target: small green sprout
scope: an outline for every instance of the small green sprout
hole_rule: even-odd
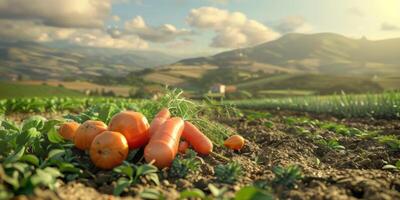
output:
[[[198,171],[199,167],[200,167],[201,163],[197,157],[196,158],[197,153],[190,149],[189,149],[183,158],[181,155],[175,158],[169,171],[169,175],[172,177],[185,178],[189,173]]]
[[[159,185],[159,179],[157,174],[158,170],[157,167],[154,166],[150,164],[143,164],[138,166],[127,162],[124,162],[123,164],[117,167],[113,170],[116,174],[120,176],[120,177],[117,182],[117,186],[114,189],[113,194],[117,196],[118,196],[122,193],[125,188],[140,181],[140,177],[144,177],[149,180],[153,182],[157,185]]]
[[[318,144],[326,148],[333,150],[345,150],[345,147],[339,143],[336,139],[331,139],[327,140],[323,139],[319,139],[318,141],[317,139],[317,144]]]
[[[278,166],[274,167],[273,170],[272,170],[275,175],[275,177],[272,182],[273,187],[274,186],[278,186],[290,189],[294,187],[297,181],[303,178],[301,168],[296,165],[291,165],[285,168],[280,166]]]
[[[224,183],[232,184],[239,179],[239,178],[242,174],[242,169],[239,163],[237,162],[231,162],[223,166],[222,164],[218,165],[214,168],[216,179],[217,177],[217,181]]]
[[[379,136],[375,138],[381,143],[387,145],[390,149],[395,150],[399,150],[400,148],[400,141],[396,135],[385,135],[383,136]]]

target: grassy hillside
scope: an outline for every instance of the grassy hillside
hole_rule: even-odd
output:
[[[368,78],[363,77],[337,76],[329,75],[307,74],[300,74],[296,75],[290,74],[284,74],[282,75],[277,75],[264,78],[257,79],[246,82],[241,83],[237,85],[238,89],[251,91],[274,90],[303,90],[314,91],[320,94],[328,94],[337,93],[343,91],[350,93],[377,92],[383,91],[383,87],[377,83]]]
[[[50,47],[42,44],[23,42],[8,43],[4,42],[0,42],[0,79],[8,79],[3,77],[10,79],[18,75],[26,79],[37,79],[41,80],[50,79],[74,79],[89,80],[106,75],[117,77],[122,77],[130,72],[146,68],[150,68],[175,62],[177,58],[160,53],[143,51],[144,52],[116,49],[81,47],[74,46],[68,47]]]
[[[305,73],[313,73],[332,74],[344,76],[347,75],[369,75],[367,76],[394,74],[400,74],[400,62],[397,52],[400,52],[400,38],[384,40],[373,41],[365,39],[352,39],[341,35],[329,33],[309,34],[287,34],[276,40],[252,47],[223,52],[213,56],[188,59],[183,60],[175,64],[181,66],[192,65],[209,65],[221,67],[237,67],[246,68],[251,71],[260,70],[271,73],[276,72],[294,73],[298,72]]]
[[[237,87],[238,91],[246,91],[255,95],[268,96],[278,96],[318,94],[326,94],[339,93],[342,91],[349,93],[378,92],[385,90],[390,90],[396,88],[400,88],[400,85],[395,84],[400,80],[393,77],[382,77],[376,78],[365,76],[347,76],[319,74],[283,73],[274,74],[266,73],[262,71],[249,71],[239,67],[221,68],[203,68],[196,73],[192,73],[200,68],[191,67],[185,70],[181,68],[180,69],[172,68],[152,70],[143,75],[147,81],[163,84],[167,84],[171,86],[180,87],[202,93],[207,92],[212,85],[219,83],[229,85],[233,85]]]
[[[0,99],[9,98],[35,97],[49,97],[53,96],[64,97],[73,97],[84,96],[84,94],[77,91],[71,90],[61,87],[57,87],[45,85],[25,85],[6,82],[0,82]]]

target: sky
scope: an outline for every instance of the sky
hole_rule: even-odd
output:
[[[0,0],[0,40],[13,41],[28,41],[44,43],[53,43],[108,48],[160,51],[174,55],[188,56],[193,55],[207,55],[226,50],[252,46],[274,40],[287,33],[295,32],[309,34],[323,32],[332,32],[355,38],[365,37],[372,40],[400,37],[400,0],[394,0]]]

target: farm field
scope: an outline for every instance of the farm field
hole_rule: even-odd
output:
[[[96,91],[94,90],[100,91],[104,90],[105,91],[112,91],[118,96],[125,96],[125,97],[129,96],[129,92],[134,88],[129,86],[123,85],[125,86],[106,86],[88,82],[82,81],[65,81],[52,80],[48,81],[22,81],[18,82],[19,84],[28,85],[41,85],[46,84],[50,86],[59,86],[61,85],[67,89],[78,91],[83,93],[89,90],[92,91]]]
[[[352,103],[351,99],[370,99],[380,106],[388,102],[367,95],[332,97],[319,97],[319,102],[331,105],[337,104],[338,99],[347,100],[345,107],[350,114],[357,113],[358,117],[347,117],[319,109],[317,113],[310,110],[290,109],[277,110],[267,105],[268,101],[259,102],[255,107],[243,106],[252,104],[244,101],[240,104],[236,102],[237,107],[212,101],[202,102],[194,102],[181,98],[179,92],[171,91],[157,101],[110,98],[42,98],[1,100],[0,104],[3,109],[4,117],[1,121],[0,135],[0,178],[0,199],[26,195],[41,199],[77,199],[83,196],[89,199],[108,199],[120,196],[124,199],[176,199],[180,198],[217,199],[362,199],[400,199],[400,152],[400,142],[399,138],[400,122],[398,117],[382,115],[375,115],[373,120],[370,110],[361,109],[359,104]],[[200,130],[210,138],[214,145],[213,153],[206,155],[197,154],[192,151],[177,155],[171,167],[164,169],[158,169],[154,166],[145,162],[143,158],[143,149],[132,149],[123,164],[111,170],[102,170],[94,166],[87,152],[78,150],[71,141],[65,140],[58,134],[57,129],[61,122],[67,119],[81,123],[89,119],[102,121],[108,123],[113,115],[125,109],[142,112],[150,122],[161,107],[168,107],[173,116],[180,116],[196,125]],[[227,148],[221,143],[232,134],[239,134],[245,138],[245,145],[241,150],[235,151]],[[309,99],[318,97],[299,97],[296,102],[317,103]],[[398,105],[398,94],[391,94],[392,105]]]
[[[387,119],[400,119],[400,92],[386,92],[388,93],[372,94],[349,95],[343,94],[339,95],[317,96],[294,97],[280,98],[251,99],[247,100],[227,101],[223,104],[229,105],[233,105],[239,108],[245,109],[266,110],[285,110],[314,113],[319,114],[326,114],[344,118],[345,117],[350,118],[354,117]]]
[[[68,97],[75,97],[84,96],[84,94],[80,92],[60,87],[56,87],[47,85],[27,85],[17,84],[9,82],[0,82],[0,99],[6,98],[10,98],[33,97],[33,96],[40,97],[49,97],[53,96]]]

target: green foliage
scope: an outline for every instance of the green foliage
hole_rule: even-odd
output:
[[[295,125],[310,126],[319,126],[321,122],[319,120],[307,118],[308,117],[284,117],[283,122],[287,125],[291,126]]]
[[[276,187],[281,187],[289,189],[293,188],[298,180],[302,179],[303,175],[301,169],[296,165],[291,165],[285,168],[280,166],[278,166],[274,167],[272,171],[275,175],[275,177],[272,182],[272,185]]]
[[[186,153],[184,157],[180,156],[176,157],[173,162],[171,167],[169,170],[169,175],[172,177],[184,178],[190,173],[195,173],[198,171],[201,164],[200,160],[196,157],[197,154],[193,150],[189,149]]]
[[[237,162],[231,162],[227,164],[222,165],[224,164],[217,165],[214,169],[216,178],[218,182],[232,184],[238,180],[242,174],[242,170],[241,165]]]
[[[217,118],[220,117],[233,118],[242,117],[243,115],[243,113],[233,105],[225,104],[224,105],[223,100],[219,101],[208,98],[206,98],[203,102],[204,104],[203,111],[205,115],[211,115]]]
[[[49,97],[53,96],[66,97],[77,97],[84,96],[84,94],[77,91],[71,90],[65,88],[45,85],[36,85],[18,84],[12,83],[0,82],[0,99],[9,98],[15,98],[38,97]]]
[[[181,192],[180,193],[180,198],[178,199],[186,199],[193,198],[206,199],[206,195],[202,190],[195,188],[193,189],[187,189]]]
[[[274,199],[272,194],[269,193],[259,188],[252,186],[242,187],[238,192],[236,192],[234,200],[270,200]]]
[[[143,190],[139,195],[142,199],[155,200],[162,200],[166,199],[163,194],[159,191],[155,189],[147,188],[145,190],[144,188],[144,192]]]
[[[273,116],[270,113],[266,112],[249,111],[246,111],[245,114],[246,119],[250,121],[252,121],[260,119],[269,119]]]
[[[0,147],[2,151],[0,153],[0,176],[4,178],[4,185],[0,184],[1,188],[0,195],[31,194],[34,188],[39,186],[46,187],[50,189],[54,189],[56,179],[71,175],[80,176],[81,172],[80,166],[70,149],[66,148],[64,140],[58,134],[55,127],[61,122],[57,120],[48,120],[40,116],[32,116],[23,121],[20,125],[11,121],[3,120],[1,122],[0,130],[3,134],[0,134]]]
[[[0,195],[27,194],[32,194],[34,188],[39,186],[46,187],[53,190],[55,187],[56,179],[62,177],[66,174],[80,174],[81,170],[75,167],[73,162],[74,158],[66,154],[65,150],[61,149],[55,149],[51,150],[46,158],[39,158],[32,154],[25,154],[26,149],[23,145],[18,150],[8,156],[0,165],[0,175],[6,185],[0,185],[3,191],[0,191]]]
[[[400,160],[396,160],[398,161],[393,165],[389,164],[386,162],[386,163],[382,168],[382,169],[387,170],[392,170],[399,171],[400,169]]]
[[[36,155],[42,156],[47,154],[48,148],[55,144],[62,143],[63,141],[55,130],[55,126],[61,122],[57,120],[48,120],[40,116],[33,116],[23,121],[21,125],[18,125],[12,122],[5,120],[1,120],[0,132],[3,132],[0,136],[0,151],[1,149],[0,155],[5,156],[5,154],[14,150],[24,147],[28,151]]]
[[[79,111],[89,107],[98,106],[107,106],[114,103],[117,107],[128,107],[136,101],[131,99],[113,98],[81,98],[59,97],[52,97],[50,98],[20,98],[8,99],[0,100],[0,107],[4,109],[4,112],[8,113],[19,112],[23,113],[32,112],[45,112],[68,111]]]
[[[362,131],[356,128],[350,128],[345,126],[345,125],[333,123],[329,122],[331,123],[326,123],[321,125],[321,128],[334,132],[341,135],[348,136],[355,136],[362,135],[363,133]]]
[[[113,194],[118,196],[122,193],[125,188],[140,181],[139,177],[143,177],[151,181],[157,185],[159,185],[159,179],[157,174],[158,170],[157,167],[154,166],[150,164],[135,165],[127,162],[124,162],[123,164],[113,169],[113,170],[116,174],[120,176],[120,177],[117,182],[117,186],[114,189],[114,190]]]
[[[396,135],[384,135],[382,136],[377,136],[376,138],[378,141],[379,142],[388,146],[390,149],[395,150],[400,150],[400,141]]]
[[[225,101],[226,104],[234,105],[242,109],[253,109],[258,110],[263,109],[284,110],[288,110],[321,114],[328,114],[339,117],[346,118],[359,117],[366,118],[395,119],[400,119],[400,92],[386,92],[379,94],[353,95],[340,94],[342,95],[320,96],[299,97],[287,98],[272,98],[253,100]]]
[[[317,143],[318,144],[326,148],[333,150],[344,150],[345,148],[344,146],[340,145],[340,143],[335,139],[327,139],[329,140],[324,139],[320,139],[316,141]]]
[[[120,104],[96,104],[96,105],[89,107],[87,110],[76,115],[70,114],[66,115],[65,118],[68,119],[81,123],[82,123],[88,120],[97,120],[102,121],[108,124],[111,119],[112,116],[126,109],[133,110],[137,110],[137,109],[134,105]]]
[[[200,115],[200,113],[205,112],[208,108],[207,104],[199,104],[192,101],[186,99],[182,97],[182,90],[171,90],[164,95],[161,99],[157,100],[157,102],[149,101],[144,102],[138,105],[140,112],[144,113],[151,120],[157,112],[162,108],[165,107],[169,108],[170,111],[173,116],[179,116],[186,120],[190,121],[204,133],[208,137],[217,145],[222,145],[225,138],[235,133],[232,130],[221,124]]]
[[[228,189],[225,187],[219,188],[212,184],[209,184],[208,187],[211,193],[210,195],[206,195],[203,191],[196,188],[192,189],[188,189],[181,192],[180,194],[180,198],[178,199],[191,199],[214,200],[270,200],[274,199],[273,196],[270,191],[265,190],[261,188],[253,186],[245,186],[235,193],[233,198],[228,195],[227,194]]]

